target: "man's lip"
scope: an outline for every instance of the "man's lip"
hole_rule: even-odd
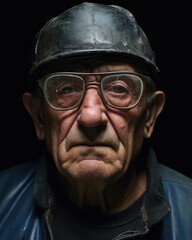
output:
[[[92,144],[90,143],[79,143],[75,144],[71,144],[70,147],[70,148],[75,147],[81,146],[92,147],[112,147],[112,146],[108,144],[105,144],[101,143],[103,144],[97,143]]]
[[[94,148],[98,147],[102,147],[100,148],[105,147],[115,149],[117,148],[116,144],[112,144],[111,142],[109,143],[91,142],[80,142],[76,143],[71,143],[69,147],[68,146],[68,150],[73,148],[76,147],[89,147],[87,148],[96,147]]]

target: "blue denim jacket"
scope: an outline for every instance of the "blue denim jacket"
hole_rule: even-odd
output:
[[[38,168],[39,162],[35,161],[21,164],[5,170],[0,173],[0,240],[53,240],[51,228],[51,223],[49,223],[49,205],[46,187],[34,190],[34,184],[36,180],[39,186],[44,184],[45,177],[43,173],[37,174],[37,172],[42,170]],[[170,209],[169,213],[164,216],[163,219],[159,219],[162,222],[161,233],[156,239],[165,240],[192,240],[192,179],[185,176],[180,173],[161,164],[156,161],[156,157],[152,149],[150,149],[148,158],[153,158],[155,162],[163,188],[164,193],[164,197],[167,201],[169,203]],[[40,217],[41,215],[37,210],[36,203],[34,199],[34,191],[37,196],[40,205],[47,209],[44,214],[48,227],[48,235],[45,231]],[[133,238],[125,235],[120,240],[131,239]],[[158,214],[157,216],[157,223],[158,223]]]

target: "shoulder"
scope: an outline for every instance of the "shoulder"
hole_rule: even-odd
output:
[[[21,192],[23,196],[30,193],[33,183],[36,170],[37,163],[35,162],[27,162],[25,163],[19,164],[11,167],[0,172],[0,202],[4,204],[5,205],[7,205],[13,201],[13,202],[17,199],[21,197]]]
[[[192,196],[192,179],[175,170],[168,167],[160,164],[159,167],[160,171],[160,175],[164,193],[165,198],[168,200],[171,206],[172,210],[174,209],[175,214],[176,212],[182,217],[184,213],[183,205],[184,207],[185,205],[185,212],[186,216],[190,216],[192,222],[192,206],[191,202]]]
[[[192,206],[191,202],[192,196],[192,179],[175,170],[168,167],[160,164],[159,166],[161,179],[165,198],[168,200],[172,209],[172,214],[176,216],[177,216],[177,218],[183,219],[184,214],[185,215],[187,219],[191,219],[192,222]]]
[[[7,178],[10,176],[8,175],[14,174],[21,177],[21,176],[28,175],[28,173],[33,171],[36,167],[37,166],[37,162],[35,161],[28,161],[30,162],[26,162],[18,164],[8,168],[1,171],[0,172],[0,180],[5,179],[3,178]]]
[[[168,238],[171,240],[176,239],[180,239],[187,240],[192,234],[191,221],[192,223],[192,203],[191,205],[192,197],[192,179],[175,170],[163,165],[159,164],[160,176],[163,185],[164,197],[166,198],[170,205],[171,210],[164,220],[163,223],[162,239],[166,239]]]
[[[162,180],[163,184],[175,186],[185,188],[192,192],[192,179],[177,171],[176,170],[162,164],[159,164],[159,168],[161,180]]]
[[[20,237],[25,235],[28,237],[24,239],[33,239],[28,236],[38,229],[39,225],[37,224],[38,220],[35,214],[35,203],[33,197],[33,184],[35,177],[37,162],[33,162],[28,162],[17,165],[7,169],[0,172],[0,228],[1,236],[3,240],[13,239],[20,239]]]
[[[6,193],[9,189],[14,188],[17,186],[25,185],[30,183],[34,177],[37,165],[37,162],[35,161],[30,161],[32,162],[27,162],[16,165],[6,169],[0,172],[0,195],[1,197],[5,189],[6,191],[5,190]],[[4,184],[2,183],[6,183],[6,185]]]

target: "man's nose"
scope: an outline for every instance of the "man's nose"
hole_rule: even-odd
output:
[[[93,127],[97,126],[101,124],[106,124],[107,122],[107,117],[105,113],[105,107],[103,102],[101,98],[98,90],[98,86],[93,85],[89,85],[86,90],[85,96],[82,103],[80,113],[77,121],[80,124],[87,127]]]

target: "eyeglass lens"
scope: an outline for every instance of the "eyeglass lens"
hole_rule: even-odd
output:
[[[132,74],[116,74],[114,75],[108,75],[102,78],[100,82],[100,88],[102,97],[106,102],[110,106],[118,108],[129,108],[135,105],[139,100],[141,96],[143,88],[142,80],[139,76]],[[86,87],[86,83],[84,79],[76,75],[62,74],[60,75],[53,75],[46,79],[44,87],[44,93],[47,100],[52,107],[60,109],[67,109],[72,108],[78,106],[81,102],[84,96]]]

